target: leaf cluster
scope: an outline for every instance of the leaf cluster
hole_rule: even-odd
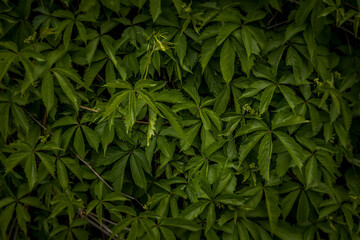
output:
[[[152,0],[39,0],[1,0],[0,5],[0,239],[149,239],[153,240],[198,239],[253,239],[257,240],[280,239],[360,239],[360,80],[359,38],[360,2],[351,0],[310,0],[292,1],[282,0],[244,1],[216,0],[212,1]]]

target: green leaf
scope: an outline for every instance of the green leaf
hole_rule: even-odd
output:
[[[241,30],[242,38],[244,44],[245,50],[248,58],[248,60],[253,51],[252,46],[253,46],[253,42],[255,41],[252,37],[250,32],[247,27],[243,27]]]
[[[268,111],[268,108],[273,96],[274,92],[276,88],[276,86],[274,85],[270,85],[272,86],[266,87],[261,96],[259,110],[260,110],[260,114],[262,114],[266,111]]]
[[[67,189],[69,186],[69,181],[67,172],[66,168],[64,164],[61,160],[57,160],[57,176],[60,184],[63,189]]]
[[[222,126],[222,122],[220,118],[217,113],[212,110],[208,108],[202,108],[202,111],[199,112],[205,112],[206,114],[211,120],[219,131],[221,131]]]
[[[29,123],[27,118],[23,110],[16,104],[12,104],[11,107],[12,114],[15,120],[25,131],[26,132],[28,132],[30,127],[29,128]]]
[[[165,105],[161,103],[157,102],[156,105],[161,112],[166,118],[178,134],[181,139],[182,139],[187,143],[182,124],[181,125],[180,117],[175,114],[170,108]]]
[[[249,120],[244,126],[240,127],[240,129],[236,132],[235,137],[236,137],[252,133],[252,132],[262,130],[268,130],[268,127],[265,122],[264,122],[260,120]]]
[[[5,142],[8,136],[9,128],[9,120],[10,108],[10,104],[1,104],[0,102],[0,113],[2,117],[2,121],[0,121],[0,131],[2,135]]]
[[[298,102],[298,98],[295,93],[292,89],[288,87],[283,85],[279,85],[279,88],[281,92],[285,98],[291,109],[294,109],[296,106]]]
[[[296,84],[299,84],[303,82],[303,73],[304,67],[303,62],[300,56],[295,49],[296,48],[290,47],[289,47],[287,52],[286,59],[286,65],[291,65],[293,68],[294,75]]]
[[[56,158],[53,156],[40,152],[36,152],[36,154],[41,160],[41,161],[44,165],[50,174],[51,176],[55,177],[55,162]]]
[[[176,227],[192,231],[197,231],[201,229],[201,226],[200,226],[192,221],[188,220],[184,218],[165,218],[161,220],[161,225],[164,226]]]
[[[97,132],[88,127],[84,125],[81,126],[81,127],[90,146],[94,148],[97,151],[100,141],[99,134],[98,136]]]
[[[277,75],[278,70],[278,66],[280,62],[284,52],[286,48],[286,46],[281,46],[275,50],[271,51],[268,56],[268,62],[272,67],[272,71],[275,76]]]
[[[204,43],[202,46],[200,57],[200,61],[202,68],[202,72],[204,72],[206,67],[207,66],[215,51],[217,47],[215,40],[215,39],[212,38],[204,42]]]
[[[0,200],[0,208],[4,208],[3,207],[8,205],[16,201],[15,200],[13,197],[6,197]]]
[[[229,39],[227,39],[224,43],[224,44],[221,51],[220,58],[220,66],[223,77],[226,83],[229,84],[231,81],[233,77],[234,73],[235,53],[235,50],[231,40]]]
[[[21,203],[28,205],[32,207],[35,207],[41,209],[46,209],[43,205],[41,201],[36,197],[34,197],[28,196],[30,197],[25,197],[21,199],[20,200]]]
[[[270,176],[270,169],[272,150],[273,148],[272,137],[270,133],[267,133],[262,139],[262,141],[260,143],[258,159],[258,163],[261,175],[263,176],[265,180],[269,180]]]
[[[16,153],[11,154],[5,162],[5,174],[9,173],[15,167],[23,160],[27,157],[28,157],[29,153],[27,152],[14,152]]]
[[[27,234],[27,223],[31,221],[31,217],[29,213],[21,204],[17,204],[16,207],[16,214],[18,223],[21,230],[26,234]]]
[[[116,52],[113,45],[111,37],[110,37],[106,35],[106,36],[101,37],[100,39],[102,46],[103,46],[106,53],[107,54],[114,65],[116,69],[117,69],[121,76],[124,81],[127,79],[127,74],[125,68],[119,64],[119,63],[116,56]]]
[[[291,192],[282,199],[281,202],[280,207],[281,205],[281,213],[283,217],[284,221],[286,219],[294,205],[295,202],[301,190],[299,189]]]
[[[12,219],[13,214],[15,209],[16,203],[13,203],[9,205],[4,209],[3,209],[0,215],[0,229],[2,234],[2,238],[5,239],[7,238],[7,234],[6,234],[8,227],[9,224]]]
[[[325,17],[337,9],[336,7],[332,6],[333,7],[328,7],[322,10],[318,16],[318,18],[323,17]]]
[[[130,157],[130,162],[131,174],[134,181],[136,185],[146,190],[147,184],[144,172],[141,166],[141,164],[138,158],[135,158],[132,154]]]
[[[99,121],[102,121],[116,110],[116,109],[123,101],[128,95],[130,92],[130,90],[125,90],[127,91],[123,91],[118,94],[114,95],[111,101],[111,102],[108,103],[104,112],[103,115],[102,119]]]
[[[278,205],[278,195],[273,191],[275,190],[265,188],[265,194],[266,206],[269,220],[270,226],[271,231],[274,231],[276,225],[279,217],[281,213],[281,211]]]
[[[254,147],[257,143],[263,136],[267,134],[267,132],[265,131],[258,131],[260,132],[256,132],[246,138],[244,142],[241,143],[239,150],[239,157],[240,165],[243,161]]]
[[[155,126],[157,118],[157,116],[154,110],[150,109],[149,110],[149,122],[147,134],[147,146],[151,145],[150,144],[150,140],[155,134],[156,127]]]
[[[154,23],[156,21],[159,16],[162,12],[161,7],[161,0],[150,0],[150,12]]]
[[[36,165],[35,156],[32,154],[30,154],[27,159],[26,161],[25,168],[24,167],[26,177],[28,181],[29,187],[31,189],[33,188],[37,180],[37,169]]]
[[[182,217],[188,220],[192,220],[201,214],[209,203],[208,201],[200,201],[195,203],[194,203],[190,205],[182,211],[181,216]]]
[[[292,24],[289,24],[286,30],[285,34],[285,38],[283,42],[284,43],[291,39],[293,36],[302,31],[304,31],[305,27],[305,25],[297,25],[294,23],[290,23]]]
[[[117,13],[120,11],[120,2],[119,2],[115,0],[101,0],[101,3],[109,9]]]
[[[305,22],[310,13],[313,9],[315,4],[317,3],[316,1],[308,0],[306,1],[302,1],[300,4],[300,6],[296,12],[295,20],[296,24],[301,25]]]
[[[116,224],[112,229],[112,233],[109,238],[110,239],[111,239],[116,236],[116,235],[122,231],[134,221],[134,218],[125,218],[123,219]]]
[[[95,53],[99,43],[99,38],[94,38],[96,39],[91,40],[88,44],[86,48],[86,58],[88,63],[91,64],[93,60]]]
[[[123,186],[124,180],[125,170],[129,156],[128,155],[124,157],[123,157],[113,165],[113,166],[110,173],[111,177],[111,180],[115,183],[113,184],[114,188],[118,191],[121,191]]]
[[[308,161],[305,168],[306,175],[306,179],[307,187],[317,186],[316,185],[316,181],[318,174],[318,170],[317,161],[315,157],[313,155]]]
[[[279,111],[274,117],[271,122],[272,129],[274,129],[274,130],[281,127],[289,126],[305,123],[311,122],[307,120],[304,117],[283,111]]]
[[[87,44],[87,38],[86,29],[84,25],[81,21],[76,21],[75,23],[80,36],[83,41],[84,41],[85,45]]]
[[[74,142],[74,146],[77,153],[83,158],[85,157],[85,145],[82,133],[80,127],[78,127],[75,132]]]
[[[17,55],[13,54],[15,53],[10,53],[10,56],[12,56],[6,59],[7,60],[0,61],[0,83],[4,76],[7,72],[9,68],[17,56]]]
[[[128,111],[128,115],[127,113],[126,118],[125,125],[126,123],[127,132],[130,130],[136,121],[137,112],[136,109],[137,102],[136,98],[135,93],[134,91],[130,91],[129,94]]]
[[[230,87],[229,85],[225,85],[225,87],[221,90],[220,94],[216,97],[216,100],[214,106],[214,110],[219,116],[223,114],[226,110],[230,99]]]
[[[230,35],[233,32],[240,27],[240,25],[235,23],[229,23],[220,28],[218,36],[216,38],[216,46],[220,46]]]
[[[306,196],[305,191],[302,191],[300,197],[297,212],[297,220],[299,225],[303,225],[307,223],[309,216],[309,212],[310,212],[309,208],[309,204]]]
[[[344,148],[346,148],[348,140],[348,134],[345,129],[343,125],[338,122],[340,121],[336,121],[334,125],[335,129],[336,132],[341,144]]]
[[[160,227],[160,230],[165,239],[166,240],[176,240],[176,238],[173,232],[167,228],[163,227]]]
[[[296,164],[301,170],[303,163],[303,151],[300,145],[292,138],[288,135],[282,132],[278,131],[274,131],[274,133],[284,146],[289,153]]]
[[[163,117],[162,115],[156,106],[155,102],[152,96],[152,95],[147,92],[143,90],[136,90],[136,91],[144,100],[150,107],[150,108],[162,117]]]
[[[177,54],[181,65],[183,65],[183,62],[186,55],[187,49],[187,39],[185,35],[186,34],[182,34],[178,33],[177,34],[174,39],[175,48],[176,54]]]
[[[75,90],[74,89],[74,88],[67,77],[57,72],[54,72],[55,75],[61,87],[65,94],[69,99],[72,103],[76,111],[78,111],[78,104]]]
[[[53,78],[50,72],[47,72],[44,77],[42,81],[41,89],[41,93],[42,99],[47,110],[49,113],[54,104],[54,87]]]

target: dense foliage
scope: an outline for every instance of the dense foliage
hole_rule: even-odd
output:
[[[1,0],[0,8],[0,239],[153,239],[263,240],[272,239],[360,239],[360,112],[359,1],[343,0],[315,0],[297,1],[275,0],[243,1],[119,0]]]

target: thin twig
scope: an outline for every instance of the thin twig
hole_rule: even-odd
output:
[[[102,228],[109,233],[112,234],[112,230],[108,227],[106,227],[108,226],[102,223],[101,225],[99,221],[98,222],[97,214],[96,217],[95,217],[91,215],[87,215],[89,216],[84,216],[89,218],[94,222],[98,225],[98,226]]]
[[[104,234],[108,236],[111,236],[112,232],[113,233],[111,229],[106,225],[104,224],[100,224],[98,220],[98,216],[95,214],[91,212],[88,215],[88,217],[85,213],[85,211],[80,208],[79,207],[78,212],[81,218],[85,218],[89,223],[98,229]],[[116,225],[116,223],[104,218],[103,217],[103,222],[109,222],[114,225]],[[130,229],[126,227],[125,226],[124,230],[130,231]],[[115,235],[115,239],[118,238],[118,235]],[[124,240],[126,239],[122,239],[120,240]]]
[[[77,153],[72,147],[68,146],[69,150],[73,152],[78,159],[79,160],[83,163],[96,175],[98,179],[104,183],[111,191],[114,191],[113,187],[112,187],[97,173],[88,162],[83,159],[82,158],[82,157],[77,154]]]
[[[290,0],[288,1],[298,4],[296,5],[300,5],[300,2],[296,0]]]
[[[276,13],[272,16],[270,20],[268,21],[267,25],[268,27],[275,18],[278,14],[278,11],[276,11]]]
[[[47,131],[47,128],[39,121],[29,112],[23,107],[22,106],[23,111],[28,114],[30,118],[36,122],[43,130]]]
[[[359,9],[352,5],[348,3],[345,3],[343,4],[357,11],[359,11]]]
[[[139,120],[135,121],[138,123],[145,124],[149,124],[149,122],[143,121],[137,121]]]
[[[109,237],[111,236],[112,232],[110,234],[109,232],[105,230],[97,224],[91,220],[86,216],[83,216],[89,223],[98,229],[103,233]]]
[[[15,225],[15,223],[17,219],[17,217],[15,217],[9,231],[8,240],[10,240],[11,235]]]
[[[341,26],[339,28],[350,34],[356,39],[360,40],[360,37],[355,35],[354,33],[347,29]]]
[[[97,74],[96,76],[99,80],[100,78],[100,81],[104,82],[105,81],[103,77],[101,75]]]
[[[116,225],[117,223],[103,217],[102,220],[105,222],[109,223],[113,225]],[[87,215],[93,215],[91,216],[97,217],[97,215],[92,212],[91,212]],[[129,230],[128,228],[127,230]]]
[[[18,238],[18,233],[19,227],[17,224],[14,235],[13,240],[17,240]]]
[[[346,32],[345,31],[345,35],[347,42],[350,56],[352,53],[352,52],[349,40]]]
[[[99,110],[89,108],[84,106],[80,106],[80,108],[91,111],[97,113],[98,111]]]
[[[266,30],[270,30],[270,29],[278,27],[287,23],[288,23],[287,19],[286,21],[281,22],[277,24],[267,27]]]

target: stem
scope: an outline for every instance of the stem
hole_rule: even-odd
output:
[[[15,223],[17,219],[17,217],[15,217],[11,226],[11,227],[9,231],[8,240],[10,240],[11,235],[15,225]],[[15,237],[15,234],[14,235]]]
[[[98,111],[99,110],[89,108],[84,106],[80,106],[80,108],[91,111],[97,113]]]
[[[270,30],[270,29],[278,27],[287,23],[288,23],[287,19],[286,21],[281,22],[277,24],[267,27],[266,30]]]
[[[19,228],[17,225],[15,231],[14,235],[13,240],[17,240],[18,239],[18,235],[17,237]]]
[[[360,37],[355,35],[354,33],[347,29],[341,26],[339,28],[350,34],[356,39],[360,39]]]

